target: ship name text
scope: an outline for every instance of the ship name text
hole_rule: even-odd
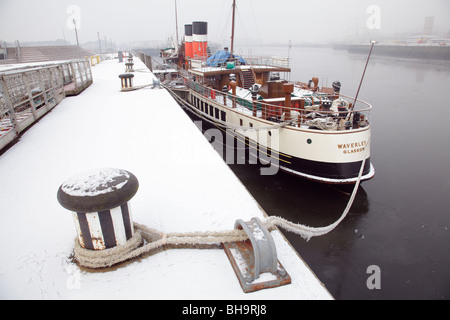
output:
[[[341,150],[342,150],[343,154],[350,154],[362,152],[366,149],[367,145],[367,141],[358,141],[360,142],[355,142],[343,144],[337,144],[338,149]]]

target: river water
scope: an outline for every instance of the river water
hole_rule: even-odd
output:
[[[371,159],[376,171],[374,179],[363,183],[347,218],[331,233],[308,241],[289,233],[284,234],[335,299],[450,299],[450,62],[444,62],[391,58],[372,55],[358,98],[374,105],[370,117],[372,126]],[[333,187],[305,180],[280,172],[274,176],[261,176],[256,165],[229,165],[265,211],[269,214],[283,217],[291,221],[316,227],[329,225],[340,217],[349,199],[347,195]],[[342,83],[341,93],[354,97],[360,82],[367,56],[329,48],[292,48],[262,47],[251,49],[253,55],[291,56],[292,80],[306,82],[314,76],[319,77],[320,83],[330,86],[336,79]],[[243,49],[240,53],[248,54],[251,50]]]

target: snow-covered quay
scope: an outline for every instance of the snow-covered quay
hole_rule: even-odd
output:
[[[72,214],[58,203],[56,196],[58,189],[64,181],[80,173],[98,168],[120,168],[133,173],[139,179],[139,190],[130,203],[133,221],[166,232],[183,232],[232,230],[237,218],[248,222],[253,216],[264,220],[264,213],[252,197],[166,90],[147,87],[135,91],[121,92],[119,75],[125,71],[124,64],[111,59],[93,67],[93,84],[78,96],[66,98],[21,137],[20,141],[0,156],[0,299],[279,299],[333,299],[328,292],[278,230],[271,232],[278,250],[278,258],[292,278],[292,284],[245,294],[223,249],[170,249],[135,261],[109,271],[91,272],[80,268],[70,260],[76,235]],[[154,76],[135,58],[133,86],[152,84]]]

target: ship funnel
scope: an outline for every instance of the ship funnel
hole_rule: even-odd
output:
[[[200,58],[198,59],[207,58],[207,22],[206,22],[197,21],[192,23],[193,41],[193,54],[194,58]]]
[[[193,34],[192,25],[190,24],[186,25],[185,26],[185,57],[188,58],[193,58]]]

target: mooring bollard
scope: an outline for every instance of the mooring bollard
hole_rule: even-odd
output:
[[[133,74],[128,73],[126,74],[120,74],[119,77],[121,80],[121,85],[122,89],[127,88],[131,88],[133,87],[132,82],[132,80],[134,76]]]
[[[139,185],[137,178],[131,173],[125,170],[110,168],[105,168],[83,173],[68,180],[61,185],[57,194],[57,199],[62,206],[72,212],[79,242],[82,248],[93,250],[103,250],[124,244],[133,236],[134,228],[130,210],[129,201],[137,192]]]
[[[135,64],[131,62],[127,62],[126,64],[125,62],[126,70],[124,71],[129,72],[134,72],[133,65]]]

